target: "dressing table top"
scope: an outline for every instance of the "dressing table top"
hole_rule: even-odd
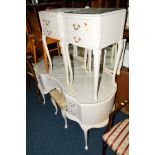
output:
[[[65,71],[64,64],[62,58],[63,57],[55,56],[54,55],[53,62],[53,70],[51,74],[51,75],[47,75],[44,66],[44,62],[42,61],[35,66],[40,74],[42,74],[48,77],[49,79],[52,74],[52,77],[56,78],[61,84],[62,86],[63,84],[64,91],[66,94],[75,98],[80,101],[81,104],[94,104],[106,101],[107,100],[116,92],[117,86],[114,85],[112,80],[112,76],[104,72],[100,73],[100,86],[98,92],[98,99],[95,103],[94,100],[94,90],[93,86],[94,80],[94,74],[93,72],[89,74],[84,71],[83,66],[82,68],[83,63],[76,60],[72,60],[73,67],[74,73],[74,82],[72,85],[68,85],[66,81]],[[49,83],[46,85],[50,87],[50,83]]]

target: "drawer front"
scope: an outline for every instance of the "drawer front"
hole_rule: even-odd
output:
[[[69,18],[65,17],[64,20],[64,28],[65,26],[64,35],[64,40],[70,43],[75,45],[92,49],[95,45],[96,47],[98,31],[97,29],[98,27],[98,24],[95,23],[95,20],[91,19],[83,19]]]
[[[73,116],[79,119],[80,119],[80,111],[79,106],[76,100],[69,96],[65,95],[65,97],[67,104],[67,113],[68,113]]]
[[[56,20],[57,20],[56,17],[51,16],[47,14],[48,15],[40,15],[40,17],[39,15],[42,29],[42,34],[43,34],[48,37],[56,38],[57,40],[58,36],[58,27],[56,23],[57,23]]]

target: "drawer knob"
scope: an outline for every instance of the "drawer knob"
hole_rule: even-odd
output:
[[[71,107],[74,107],[75,105],[76,104],[71,104]]]
[[[77,43],[81,41],[81,40],[80,36],[79,38],[76,38],[74,35],[74,41]]]
[[[47,22],[46,20],[46,25],[49,25],[50,23],[49,19]]]
[[[79,24],[75,25],[77,24],[73,24],[74,30],[78,30],[80,27],[80,25]]]
[[[48,20],[43,19],[43,23],[44,22],[47,24],[45,25],[49,25],[50,21]]]
[[[75,105],[75,103],[73,103],[69,102],[70,107],[74,107]]]
[[[71,111],[70,111],[72,115],[74,115],[75,117],[76,113],[72,111]]]

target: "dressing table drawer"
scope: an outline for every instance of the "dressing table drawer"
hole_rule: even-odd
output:
[[[65,95],[65,97],[67,104],[67,112],[71,115],[78,118],[80,117],[80,111],[79,113],[80,109],[79,111],[79,106],[76,100],[73,98],[69,96]]]

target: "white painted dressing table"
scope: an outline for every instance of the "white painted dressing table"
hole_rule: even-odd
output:
[[[53,89],[56,88],[63,92],[64,95],[67,102],[66,117],[79,123],[79,124],[84,132],[85,142],[85,149],[88,149],[87,140],[87,132],[90,128],[94,128],[103,127],[108,123],[108,118],[109,114],[112,110],[113,105],[116,91],[117,91],[117,86],[115,80],[115,76],[118,70],[121,66],[121,58],[123,54],[126,41],[122,40],[125,19],[126,9],[108,9],[104,8],[100,9],[69,9],[61,8],[63,9],[49,10],[39,12],[40,22],[41,20],[43,42],[48,56],[51,71],[47,74],[44,67],[42,60],[40,63],[36,64],[34,68],[38,82],[38,86],[43,96],[48,93]],[[82,62],[78,61],[75,59],[71,60],[69,54],[68,44],[86,48],[93,51],[94,60],[93,71],[88,74],[86,71],[81,68]],[[101,73],[99,72],[101,49],[118,42],[118,49],[115,51],[114,64],[113,68],[109,73],[107,69]],[[51,60],[48,49],[46,43],[46,37],[50,37],[55,38],[60,40],[61,44],[62,51],[63,57],[54,57],[52,61]],[[104,61],[104,68],[108,67]],[[106,62],[106,54],[104,57]],[[67,14],[63,12],[68,11]],[[53,60],[53,66],[51,65]],[[100,81],[100,84],[97,83]]]

